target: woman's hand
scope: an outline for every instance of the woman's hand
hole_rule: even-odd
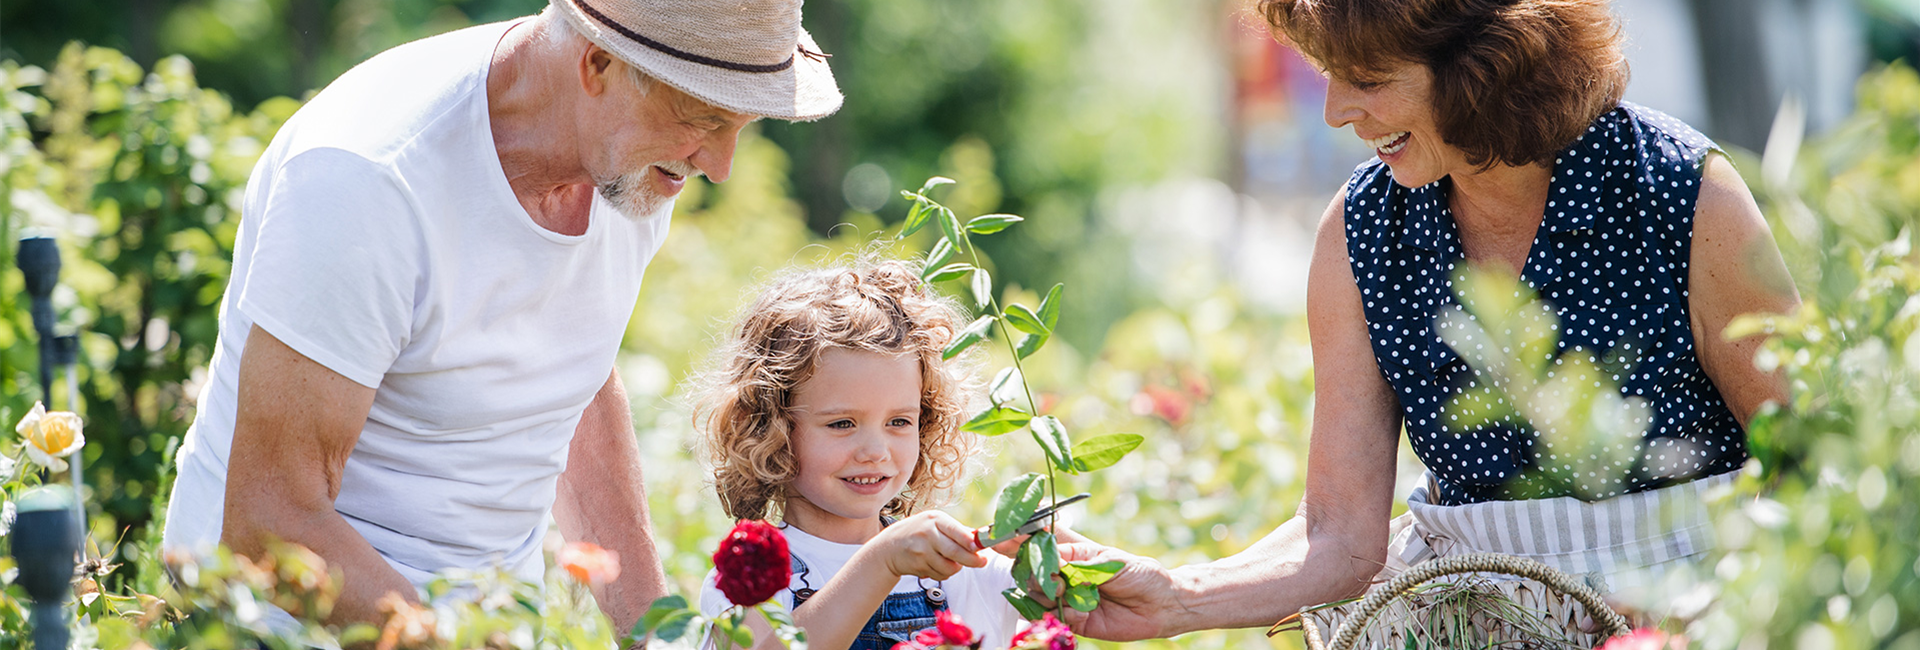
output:
[[[972,530],[944,512],[928,511],[902,519],[889,526],[869,542],[879,554],[889,572],[896,577],[912,576],[943,580],[952,576],[964,567],[984,567],[988,561],[979,554],[972,539]]]
[[[1065,608],[1065,621],[1081,636],[1112,641],[1132,641],[1166,636],[1170,618],[1186,609],[1178,599],[1172,572],[1155,560],[1082,539],[1059,546],[1062,562],[1092,562],[1121,561],[1126,565],[1117,575],[1099,587],[1100,604],[1093,612],[1083,613],[1071,608]]]

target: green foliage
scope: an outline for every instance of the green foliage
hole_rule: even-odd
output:
[[[1548,456],[1567,459],[1557,465],[1533,465],[1503,488],[1510,498],[1521,499],[1570,494],[1589,501],[1616,495],[1635,470],[1645,445],[1643,435],[1651,421],[1650,409],[1641,397],[1622,397],[1616,380],[1623,372],[1602,369],[1625,364],[1600,362],[1592,350],[1576,349],[1555,353],[1559,321],[1550,308],[1516,277],[1498,270],[1460,269],[1451,285],[1459,289],[1461,306],[1445,308],[1436,318],[1441,338],[1475,370],[1475,386],[1449,400],[1444,409],[1448,431],[1463,432],[1493,423],[1540,432],[1539,441]],[[1608,355],[1609,359],[1625,353],[1616,351]]]
[[[1751,183],[1768,217],[1805,301],[1796,315],[1737,320],[1726,336],[1773,332],[1757,363],[1782,369],[1792,384],[1793,403],[1757,419],[1750,433],[1755,464],[1742,487],[1761,496],[1728,511],[1716,522],[1721,544],[1713,564],[1718,607],[1689,631],[1707,647],[1920,648],[1920,500],[1920,350],[1920,259],[1911,248],[1916,222],[1920,222],[1920,76],[1897,64],[1869,74],[1859,83],[1858,114],[1821,141],[1797,152],[1791,142],[1772,141]]]
[[[236,113],[221,94],[197,87],[184,58],[165,59],[149,74],[115,51],[74,45],[63,50],[51,73],[4,64],[1,113],[8,149],[0,230],[7,242],[0,266],[13,268],[13,242],[27,233],[54,235],[63,253],[62,292],[55,297],[63,325],[80,332],[79,390],[90,443],[86,449],[87,482],[103,518],[96,538],[137,540],[123,548],[131,559],[147,542],[146,524],[168,487],[163,477],[171,453],[190,421],[197,377],[210,361],[217,332],[217,303],[225,286],[238,217],[240,188],[265,141],[292,110],[292,102],[269,101],[251,113]],[[39,394],[29,371],[39,365],[16,273],[0,284],[0,337],[0,419],[14,420]],[[54,389],[64,407],[64,381]]]
[[[964,228],[954,211],[928,195],[935,188],[956,183],[951,179],[935,176],[916,191],[901,192],[914,203],[902,228],[903,237],[923,228],[930,220],[942,234],[928,255],[923,276],[936,283],[970,276],[969,289],[977,308],[985,312],[960,333],[942,356],[950,359],[987,338],[995,325],[1015,361],[997,374],[990,393],[993,405],[963,426],[967,430],[995,436],[1025,427],[1048,460],[1047,475],[1027,474],[1006,484],[997,500],[990,533],[995,540],[1008,539],[1038,511],[1043,491],[1061,503],[1054,491],[1059,481],[1055,471],[1073,475],[1113,466],[1145,440],[1137,434],[1113,434],[1095,437],[1075,446],[1064,423],[1055,415],[1041,415],[1019,364],[1040,349],[1057,323],[1062,285],[1055,284],[1037,311],[1014,302],[1003,307],[971,236],[1001,232],[1025,220],[1015,215],[995,214],[972,218]],[[1090,612],[1100,602],[1096,586],[1112,575],[1078,570],[1064,573],[1057,539],[1050,530],[1032,534],[1021,544],[1013,570],[1024,584],[1004,594],[1019,612],[1031,619],[1040,606],[1025,589],[1036,588],[1045,599]],[[973,264],[951,264],[932,270],[954,252],[970,253]],[[1023,396],[1031,407],[1030,412],[1009,404]],[[1015,330],[1025,333],[1016,347],[1011,336]],[[1057,521],[1058,511],[1046,514],[1049,527]],[[1075,454],[1085,451],[1090,458],[1080,460]]]

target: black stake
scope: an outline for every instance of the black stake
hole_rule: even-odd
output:
[[[53,239],[44,237],[21,239],[16,262],[23,273],[27,292],[31,299],[31,318],[38,338],[40,355],[39,376],[42,388],[42,401],[51,406],[53,400],[51,391],[52,373],[57,354],[54,330],[55,318],[51,297],[58,280],[61,264],[60,255]]]

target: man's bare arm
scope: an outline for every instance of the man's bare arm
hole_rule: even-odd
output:
[[[416,602],[419,595],[334,508],[345,464],[364,426],[375,393],[295,351],[256,325],[251,331],[241,359],[237,415],[228,471],[222,542],[240,556],[260,557],[272,541],[295,543],[311,549],[344,574],[344,584],[328,623],[380,622],[379,600],[391,592]]]
[[[589,542],[618,553],[622,570],[617,580],[596,590],[595,597],[618,631],[628,630],[655,600],[666,594],[666,579],[653,541],[637,443],[633,429],[627,396],[617,374],[612,374],[583,414],[570,447],[567,467],[560,477],[554,512],[556,521],[567,540]]]

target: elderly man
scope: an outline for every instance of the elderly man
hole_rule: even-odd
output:
[[[214,359],[196,420],[182,448],[164,542],[170,548],[203,551],[220,541],[242,555],[259,554],[272,539],[308,546],[345,574],[334,621],[377,620],[379,600],[391,593],[417,600],[417,588],[441,569],[503,567],[523,579],[539,580],[549,515],[567,539],[592,542],[620,552],[626,571],[596,593],[609,617],[625,630],[665,588],[653,545],[628,401],[612,366],[648,261],[663,243],[674,198],[691,174],[726,180],[738,133],[757,116],[809,121],[833,113],[842,101],[824,57],[800,25],[800,0],[556,0],[539,16],[467,29],[396,47],[343,74],[286,122],[252,172]]]

